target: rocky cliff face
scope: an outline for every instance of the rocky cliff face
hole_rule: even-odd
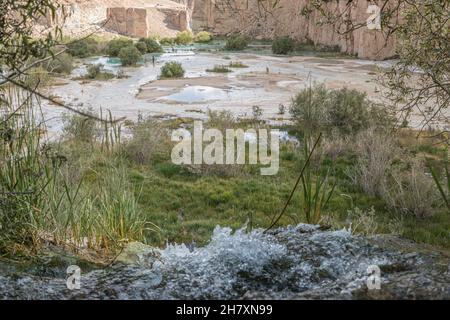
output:
[[[174,36],[180,31],[184,31],[189,27],[188,18],[185,7],[174,2],[168,1],[162,3],[145,3],[140,6],[134,2],[120,7],[107,7],[107,19],[106,28],[124,35],[135,37],[162,36]]]
[[[321,15],[317,12],[312,12],[308,17],[301,13],[311,0],[280,0],[276,2],[272,0],[195,0],[192,22],[193,30],[208,30],[216,34],[222,35],[234,32],[242,32],[256,38],[265,39],[271,39],[281,36],[290,36],[300,41],[310,40],[316,44],[330,46],[339,46],[343,52],[363,58],[380,60],[393,56],[395,47],[395,38],[385,39],[383,32],[362,27],[357,30],[345,33],[345,26],[338,33],[332,26],[320,25]],[[356,0],[349,13],[350,17],[355,23],[365,24],[369,15],[366,8],[374,1]],[[328,1],[327,7],[333,12],[342,12],[346,9],[347,0]]]
[[[311,0],[128,0],[58,0],[65,4],[66,18],[64,30],[65,34],[72,36],[76,36],[88,30],[87,26],[97,26],[110,17],[108,28],[122,34],[139,37],[150,35],[172,36],[179,31],[192,28],[194,31],[207,30],[217,35],[224,35],[234,32],[242,32],[255,38],[264,39],[271,39],[281,36],[289,36],[300,41],[313,41],[316,45],[333,46],[338,46],[343,52],[363,58],[380,60],[392,57],[395,52],[395,38],[386,39],[382,31],[372,30],[364,27],[351,31],[345,25],[337,32],[334,27],[320,24],[323,15],[317,12],[311,12],[307,17],[302,13]],[[355,0],[348,14],[352,22],[364,25],[369,15],[367,11],[368,5],[378,1]],[[342,12],[347,8],[347,0],[335,0],[327,2],[328,9],[335,13]]]
[[[175,1],[167,0],[56,0],[62,5],[62,9],[58,16],[57,21],[52,21],[49,16],[46,21],[40,21],[43,27],[50,27],[56,24],[61,25],[65,35],[73,37],[81,36],[94,31],[101,27],[107,30],[121,34],[136,37],[144,37],[152,35],[173,36],[180,31],[184,30],[189,27],[190,17],[187,16],[186,6],[185,2],[194,0],[179,0]]]

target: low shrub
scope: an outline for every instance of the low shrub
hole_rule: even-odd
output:
[[[62,53],[47,63],[45,67],[47,71],[51,73],[66,74],[70,74],[74,68],[73,61],[73,57],[67,53]]]
[[[88,66],[87,70],[87,74],[86,77],[90,79],[94,79],[101,73],[102,69],[103,66],[101,64],[93,65],[95,64]]]
[[[34,89],[38,87],[39,86],[45,86],[49,84],[51,80],[51,77],[48,71],[41,66],[28,70],[27,75],[25,79],[25,85],[30,88]]]
[[[67,45],[69,54],[75,57],[82,58],[84,58],[96,55],[100,53],[100,46],[97,40],[96,40],[92,38],[85,38],[87,39],[76,40],[71,42]]]
[[[350,135],[358,132],[362,129],[373,125],[383,127],[392,126],[392,122],[388,112],[376,106],[367,99],[365,93],[345,88],[337,90],[327,90],[324,85],[320,84],[313,87],[302,90],[293,98],[290,109],[290,112],[297,126],[300,131],[325,131],[330,132],[335,129],[339,134]]]
[[[400,214],[411,215],[418,218],[424,218],[432,216],[434,212],[434,208],[438,200],[438,191],[432,179],[425,174],[425,167],[421,161],[417,159],[412,159],[407,169],[403,170],[396,168],[389,177],[389,184],[382,196],[383,200],[387,203],[389,207]]]
[[[293,120],[300,132],[320,131],[326,127],[327,123],[326,104],[328,97],[328,91],[323,84],[313,88],[301,90],[292,100],[291,105],[289,110]]]
[[[223,65],[215,65],[214,68],[205,70],[208,72],[221,73],[226,73],[233,72],[227,66]]]
[[[230,62],[229,67],[232,68],[248,68],[248,66],[239,61],[233,61],[235,62]]]
[[[107,72],[103,71],[103,65],[101,64],[91,64],[93,65],[89,65],[87,69],[87,73],[83,78],[87,79],[96,80],[108,80],[114,78],[114,74]]]
[[[212,41],[212,37],[211,33],[210,33],[206,31],[199,31],[195,36],[195,42],[204,43],[206,43]]]
[[[376,219],[376,212],[373,207],[367,210],[363,210],[357,207],[356,207],[348,211],[348,218],[351,222],[350,230],[354,234],[366,236],[371,236],[376,235],[379,227]]]
[[[360,186],[364,192],[372,196],[381,196],[386,193],[387,183],[387,176],[392,170],[392,166],[397,155],[397,145],[394,139],[389,134],[380,132],[372,128],[370,128],[359,133],[352,144],[353,151],[356,156],[356,164],[349,174],[355,184]]]
[[[161,46],[155,39],[151,38],[142,38],[137,42],[136,47],[142,54],[163,52],[163,48]]]
[[[237,123],[236,119],[231,112],[227,110],[221,111],[215,111],[208,109],[207,112],[208,121],[205,124],[206,127],[211,128],[216,128],[222,131],[233,128],[237,125]]]
[[[160,43],[162,45],[174,45],[175,43],[175,39],[173,38],[164,37],[166,38],[161,38]]]
[[[121,49],[120,49],[118,57],[119,57],[121,61],[123,66],[134,66],[142,59],[142,55],[138,49],[134,46],[129,46]]]
[[[237,50],[235,51],[243,50],[247,47],[249,43],[249,39],[245,36],[240,34],[234,34],[230,36],[227,39],[225,47],[226,50]]]
[[[127,156],[130,160],[139,165],[146,165],[150,164],[154,161],[163,160],[170,156],[171,144],[169,133],[161,124],[161,123],[151,119],[146,119],[138,122],[132,126],[132,138],[126,143],[124,148]]]
[[[64,118],[63,135],[65,138],[71,141],[90,144],[94,143],[98,137],[100,129],[99,124],[95,119],[86,117],[79,115],[71,115]],[[93,111],[88,109],[85,113],[94,115]]]
[[[306,41],[300,42],[296,42],[295,45],[294,51],[315,51],[315,45],[313,41],[309,39],[304,40]]]
[[[290,53],[294,51],[295,47],[295,41],[289,37],[281,37],[283,38],[278,38],[273,41],[272,46],[272,51],[274,54],[278,54],[285,55]]]
[[[194,36],[191,31],[186,30],[181,32],[176,36],[175,41],[175,43],[181,45],[186,45],[192,43],[194,40]]]
[[[185,72],[180,62],[167,62],[161,69],[161,78],[179,78],[183,77]]]
[[[147,46],[145,42],[140,40],[141,41],[139,41],[135,44],[136,48],[140,51],[141,55],[142,53],[143,55],[147,53]]]
[[[107,44],[106,51],[107,54],[112,57],[118,57],[121,49],[126,47],[130,47],[133,46],[133,41],[128,39],[113,39]]]

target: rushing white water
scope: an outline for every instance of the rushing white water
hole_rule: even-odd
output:
[[[0,275],[0,298],[103,299],[237,299],[268,298],[281,299],[292,298],[315,299],[371,297],[367,289],[368,267],[376,264],[383,271],[381,281],[383,291],[378,291],[381,297],[402,298],[407,296],[431,298],[450,297],[450,275],[441,271],[434,257],[415,253],[406,254],[372,245],[366,239],[353,236],[345,230],[335,231],[320,231],[319,227],[302,224],[265,233],[261,230],[246,232],[242,229],[233,233],[231,229],[216,227],[209,244],[203,247],[195,248],[184,245],[168,245],[165,249],[141,248],[136,252],[137,258],[134,264],[118,263],[110,267],[83,273],[80,290],[68,291],[64,278],[56,275],[52,277],[26,274],[18,275]]]

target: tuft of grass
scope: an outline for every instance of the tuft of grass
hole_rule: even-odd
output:
[[[228,66],[231,68],[248,68],[248,66],[239,61],[232,61]]]
[[[443,162],[443,174],[439,171],[432,165],[430,161],[427,164],[430,171],[433,179],[436,186],[439,191],[441,198],[445,204],[450,214],[450,175],[448,155],[448,151],[446,151],[445,156]]]
[[[336,182],[332,183],[330,178],[330,174],[332,167],[327,169],[325,173],[321,172],[320,168],[313,170],[311,162],[304,163],[305,167],[305,171],[301,178],[302,187],[301,198],[301,203],[300,210],[303,211],[307,223],[313,224],[317,224],[321,222],[325,208],[328,204],[336,186]],[[307,137],[304,142],[304,151],[303,156],[306,162],[308,154],[311,152]]]
[[[93,64],[88,66],[87,70],[87,74],[80,79],[84,79],[95,80],[104,81],[109,80],[115,78],[115,75],[110,72],[104,71],[103,68],[104,66],[101,64]]]

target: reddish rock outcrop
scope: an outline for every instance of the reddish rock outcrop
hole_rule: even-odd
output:
[[[107,21],[105,28],[122,34],[134,37],[146,37],[154,35],[165,36],[173,36],[180,31],[186,30],[189,25],[185,7],[174,2],[166,1],[163,3],[146,3],[141,7],[136,4],[130,4],[130,6],[107,8]]]

